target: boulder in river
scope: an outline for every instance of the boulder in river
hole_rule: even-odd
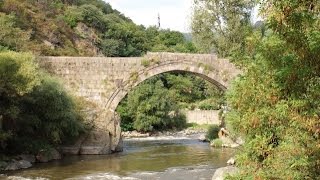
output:
[[[228,165],[235,165],[236,162],[234,158],[230,158],[227,162]]]
[[[20,160],[24,160],[27,161],[31,163],[35,163],[36,159],[34,155],[22,154],[16,157]]]
[[[37,163],[38,162],[42,162],[40,163],[47,162],[54,160],[57,160],[62,158],[61,154],[55,149],[53,148],[51,148],[47,150],[43,150],[39,152],[36,156]]]
[[[28,168],[32,167],[32,165],[29,161],[23,160],[18,160],[20,161],[13,160],[13,161],[9,163],[5,169],[6,170],[15,170]]]
[[[203,134],[201,135],[200,135],[198,139],[199,139],[199,141],[203,142],[207,142],[207,140],[204,134]]]
[[[212,178],[212,180],[224,180],[224,178],[228,175],[232,175],[238,172],[239,171],[237,167],[232,166],[228,166],[226,167],[218,168],[215,172]]]
[[[8,162],[4,161],[0,161],[0,170],[5,170],[8,165]]]

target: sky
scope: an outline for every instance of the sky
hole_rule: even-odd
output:
[[[137,24],[141,24],[147,27],[153,25],[157,25],[158,19],[158,12],[160,15],[161,29],[166,29],[168,28],[172,30],[176,30],[182,32],[190,32],[190,28],[191,16],[192,10],[191,9],[193,0],[104,0],[107,2],[115,9],[116,9],[131,19]]]

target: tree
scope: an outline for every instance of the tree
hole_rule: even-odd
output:
[[[83,119],[80,112],[80,107],[75,104],[75,99],[71,97],[61,85],[58,80],[45,74],[42,74],[41,83],[39,86],[35,87],[33,91],[27,94],[19,99],[19,114],[16,120],[16,125],[13,138],[8,142],[9,146],[8,148],[19,153],[36,153],[42,148],[48,146],[54,147],[62,143],[70,142],[72,141],[85,131],[85,127],[83,123]]]
[[[231,0],[227,1],[223,0],[195,0],[194,3],[194,10],[192,20],[192,31],[193,37],[196,43],[200,48],[204,52],[209,53],[213,52],[217,53],[220,57],[226,57],[231,56],[235,52],[241,50],[244,46],[245,39],[250,32],[251,28],[250,22],[250,18],[251,12],[254,6],[254,0]]]
[[[243,134],[246,142],[243,150],[238,157],[238,165],[241,169],[240,173],[232,179],[318,179],[320,175],[320,150],[319,146],[320,142],[320,103],[319,99],[320,95],[320,65],[320,53],[319,48],[320,38],[319,1],[300,1],[290,0],[280,1],[272,0],[270,1],[261,1],[261,10],[267,22],[269,33],[261,39],[251,36],[250,38],[255,40],[256,50],[251,61],[247,64],[245,74],[234,83],[231,90],[228,94],[228,102],[232,109],[228,116],[227,120],[237,132]]]
[[[0,115],[4,121],[14,119],[18,113],[18,109],[15,101],[20,97],[27,93],[31,92],[36,85],[40,84],[40,80],[38,71],[37,66],[34,62],[34,58],[31,54],[27,53],[21,53],[21,54],[10,51],[6,51],[4,52],[0,52],[0,99],[1,97],[0,106]]]
[[[213,85],[200,78],[190,74],[179,72],[181,73],[166,73],[155,76],[145,81],[128,93],[127,97],[123,100],[121,102],[117,108],[117,112],[121,115],[121,125],[123,130],[134,130],[134,129],[143,131],[162,130],[185,127],[185,116],[179,111],[182,109],[187,108],[191,109],[197,107],[206,107],[203,109],[219,109],[221,101],[222,93]],[[202,102],[209,98],[211,104],[207,106],[208,102]]]
[[[128,94],[127,100],[122,102],[117,109],[123,119],[122,126],[128,128],[128,130],[132,130],[133,128],[139,131],[148,131],[168,129],[177,128],[183,127],[186,122],[178,110],[177,102],[172,99],[172,93],[170,93],[168,89],[165,88],[163,82],[158,78],[153,78],[144,83],[140,85]],[[175,112],[174,113],[170,115],[171,112]]]
[[[28,39],[29,41],[30,33],[26,32],[17,27],[16,26],[16,20],[14,16],[12,15],[7,15],[3,13],[0,12],[0,28],[1,26],[0,33],[0,49],[6,47],[12,50],[25,50],[27,43]]]
[[[57,80],[39,72],[38,66],[35,62],[34,56],[29,53],[20,53],[9,51],[0,52],[0,144],[0,153],[35,153],[43,147],[55,146],[63,142],[72,140],[73,137],[77,137],[82,132],[84,132],[84,128],[79,107],[74,103],[74,99],[70,97]]]
[[[39,75],[37,71],[37,67],[34,62],[34,58],[31,54],[27,53],[21,53],[21,54],[9,51],[0,52],[0,142],[3,147],[7,139],[11,136],[13,132],[11,131],[14,127],[20,110],[18,101],[20,97],[32,91],[34,87],[40,83]]]

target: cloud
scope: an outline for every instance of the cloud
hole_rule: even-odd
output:
[[[161,28],[165,29],[167,28],[184,32],[189,32],[189,24],[191,16],[191,12],[192,0],[104,0],[110,3],[112,7],[118,10],[126,16],[132,19],[135,23],[144,25],[145,26],[157,25],[157,21],[158,13],[160,14],[161,24]]]

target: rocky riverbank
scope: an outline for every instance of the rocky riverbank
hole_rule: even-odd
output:
[[[0,161],[0,170],[3,171],[9,171],[23,169],[29,168],[33,166],[33,164],[38,163],[45,163],[54,160],[58,160],[62,158],[62,156],[56,149],[52,148],[51,149],[43,150],[39,152],[39,153],[35,155],[25,154],[19,155],[12,157],[8,157]]]
[[[216,170],[212,178],[212,180],[224,180],[224,179],[226,176],[235,174],[240,170],[237,167],[233,166],[227,166],[225,167],[224,167],[216,169]]]
[[[125,139],[136,138],[155,137],[171,137],[169,136],[176,137],[180,137],[197,138],[202,139],[204,142],[205,138],[204,135],[205,137],[206,130],[204,129],[183,129],[185,130],[177,131],[159,131],[144,133],[139,132],[135,131],[128,131],[122,132],[122,137],[127,138]]]
[[[10,171],[13,170],[24,169],[32,167],[36,163],[43,163],[48,162],[54,160],[58,160],[62,158],[62,154],[57,150],[52,148],[50,149],[41,151],[35,155],[28,155],[24,154],[4,159],[4,160],[0,161],[0,170]],[[122,137],[129,140],[131,139],[136,140],[140,138],[143,141],[149,140],[174,139],[197,139],[203,142],[208,142],[205,137],[206,129],[197,129],[189,128],[179,131],[164,131],[160,132],[160,131],[149,133],[142,133],[135,131],[130,131],[122,132]],[[233,141],[227,138],[222,138],[222,147],[230,147],[232,148],[237,147],[242,143],[237,142],[233,142]],[[215,147],[214,142],[211,142],[210,145]]]

